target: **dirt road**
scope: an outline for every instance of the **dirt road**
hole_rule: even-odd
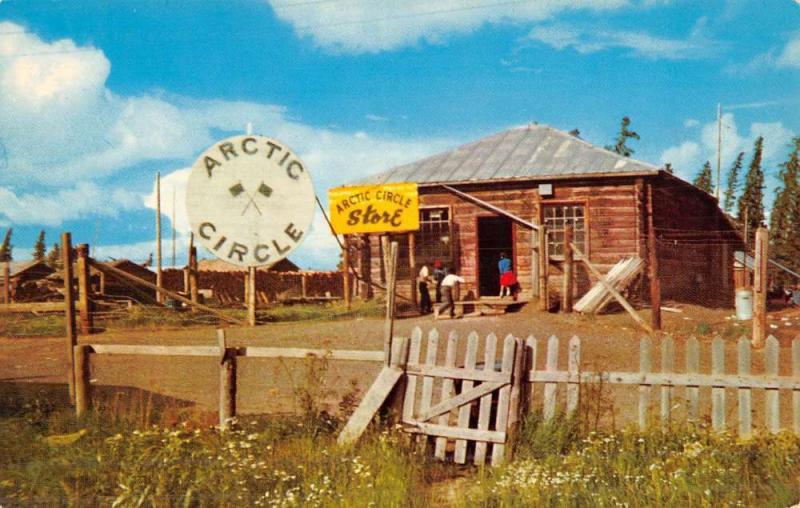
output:
[[[575,334],[582,338],[582,368],[586,370],[638,370],[639,340],[641,336],[629,316],[624,313],[591,317],[574,314],[545,314],[528,307],[519,312],[501,316],[435,321],[429,316],[397,320],[396,335],[409,335],[417,325],[426,333],[434,327],[444,336],[455,330],[463,338],[472,330],[483,336],[493,332],[501,338],[508,334],[524,338],[532,335],[542,341],[553,334],[562,340],[560,363],[566,365],[566,341]],[[289,360],[242,358],[239,364],[238,408],[241,413],[283,413],[297,410],[298,393],[308,390],[333,413],[342,397],[354,387],[363,394],[381,366],[364,362],[317,362],[313,364],[308,360]],[[205,410],[213,410],[217,405],[218,361],[214,358],[105,356],[92,358],[92,379],[101,397],[114,397],[115,387],[132,386],[168,396]],[[382,349],[383,320],[378,319],[281,323],[249,328],[227,328],[228,341],[234,346],[259,345],[341,349]],[[64,339],[44,338],[0,338],[0,383],[8,389],[23,383],[42,383],[63,390],[66,365]],[[735,366],[733,337],[748,331],[744,325],[738,328],[730,318],[731,310],[710,310],[697,307],[684,307],[682,313],[664,313],[665,326],[677,339],[677,367],[684,364],[682,341],[691,334],[712,329],[731,339],[726,365]],[[111,332],[81,338],[81,343],[187,345],[216,345],[215,329],[209,327],[171,330],[130,330]],[[777,327],[769,330],[781,339],[782,359],[789,360],[789,339],[800,330],[800,316],[796,313],[773,316]],[[614,394],[615,419],[617,424],[630,421],[633,413],[626,408],[635,404],[634,392],[616,389],[609,392]],[[710,338],[708,334],[700,340],[704,342],[701,369],[707,372],[709,360],[707,349]],[[754,354],[754,373],[761,372],[762,354]],[[781,373],[790,374],[789,362],[781,361]],[[545,355],[539,354],[540,368]],[[657,354],[652,364],[659,365]]]

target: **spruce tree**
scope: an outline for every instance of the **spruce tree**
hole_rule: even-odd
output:
[[[749,233],[747,241],[752,245],[756,228],[764,225],[764,208],[763,204],[764,174],[761,166],[763,146],[763,137],[759,136],[756,140],[754,146],[753,155],[745,181],[745,185],[741,196],[738,203],[738,213],[737,218],[742,225],[747,224]]]
[[[11,243],[11,239],[13,228],[8,228],[3,241],[0,245],[0,262],[9,261],[13,260],[12,254],[13,246]]]
[[[781,165],[780,177],[782,184],[777,190],[770,218],[770,232],[771,250],[770,255],[783,264],[796,271],[800,268],[800,184],[797,179],[800,175],[800,137],[796,137],[794,141],[793,149],[787,161]],[[776,275],[776,281],[780,283],[786,283],[792,280],[790,275],[780,270]]]
[[[630,157],[634,152],[634,150],[626,145],[627,140],[630,138],[639,140],[640,136],[635,131],[629,130],[629,128],[631,121],[626,115],[621,122],[620,132],[614,146],[606,145],[605,149],[615,152],[625,157]]]
[[[46,259],[47,264],[51,267],[57,270],[62,268],[62,256],[59,243],[54,243],[52,249],[48,253]]]
[[[32,256],[34,260],[39,261],[43,261],[45,258],[46,247],[45,240],[45,231],[41,230],[39,234],[36,242],[34,246]]]
[[[696,177],[693,183],[696,187],[706,192],[707,193],[711,194],[713,185],[712,180],[711,166],[709,161],[706,161],[703,167]]]
[[[738,187],[738,179],[739,171],[741,170],[743,158],[745,154],[744,152],[740,152],[729,170],[727,178],[727,186],[724,197],[724,208],[725,212],[730,213],[732,212],[735,202],[735,198]]]

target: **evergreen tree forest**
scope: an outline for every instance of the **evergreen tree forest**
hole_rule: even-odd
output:
[[[620,132],[617,138],[614,146],[606,145],[605,149],[612,151],[625,157],[630,157],[635,151],[626,144],[629,139],[634,139],[639,140],[640,138],[639,134],[629,128],[631,121],[629,117],[625,116],[621,121]]]
[[[729,170],[727,177],[727,186],[725,191],[723,208],[726,213],[731,213],[733,210],[739,185],[738,179],[745,153],[744,152],[740,152]]]
[[[696,187],[710,194],[712,193],[713,189],[712,175],[710,162],[706,161],[701,170],[696,177],[693,183]]]
[[[34,260],[39,261],[45,260],[46,247],[45,240],[45,231],[41,230],[34,245],[32,256]]]
[[[54,243],[51,249],[47,254],[46,259],[47,264],[51,267],[57,270],[62,268],[62,257],[61,248],[58,243]]]
[[[800,272],[800,185],[797,180],[800,175],[800,137],[793,139],[793,146],[787,161],[782,164],[780,174],[781,185],[777,190],[770,217],[770,257],[789,268]],[[776,281],[780,284],[791,283],[793,278],[790,274],[780,270],[775,273]]]
[[[761,166],[763,149],[763,137],[759,136],[754,143],[753,155],[745,180],[743,191],[738,203],[738,211],[737,218],[741,225],[747,224],[748,233],[749,239],[746,240],[752,245],[755,234],[755,230],[759,227],[764,225],[764,217],[765,219],[763,200],[764,186],[764,173]]]
[[[13,246],[11,243],[12,232],[12,228],[7,228],[2,244],[0,244],[0,262],[10,261],[13,260],[12,249],[13,251]]]

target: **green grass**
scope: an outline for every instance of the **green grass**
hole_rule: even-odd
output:
[[[7,313],[0,316],[0,336],[18,337],[33,336],[63,336],[65,328],[63,313],[50,313],[38,315],[18,313]]]
[[[800,437],[787,433],[775,436],[763,434],[748,440],[740,440],[728,434],[715,434],[704,428],[665,431],[655,430],[645,433],[632,430],[608,434],[579,431],[577,423],[562,421],[548,425],[532,417],[524,426],[519,437],[518,452],[513,462],[502,467],[483,469],[460,504],[466,506],[522,507],[527,506],[628,506],[632,507],[669,506],[788,506],[800,500]]]
[[[333,432],[308,429],[307,422],[286,419],[241,421],[236,430],[221,432],[213,428],[184,425],[168,428],[151,427],[139,429],[126,425],[110,425],[99,418],[73,420],[56,411],[42,419],[27,413],[0,419],[0,446],[5,451],[0,456],[0,505],[65,505],[69,504],[123,506],[425,506],[425,500],[418,494],[423,489],[425,462],[411,453],[404,436],[391,432],[371,434],[354,447],[338,447]]]
[[[462,507],[603,506],[788,506],[800,500],[800,438],[791,434],[759,435],[747,441],[701,428],[641,433],[633,431],[610,433],[584,432],[577,421],[559,421],[545,425],[537,416],[528,419],[517,434],[515,460],[501,467],[466,468],[436,463],[418,454],[408,436],[394,430],[372,431],[353,447],[338,447],[334,440],[341,421],[313,411],[300,418],[256,418],[239,420],[236,430],[222,432],[201,423],[164,425],[163,409],[154,410],[145,420],[123,411],[96,411],[81,421],[37,398],[14,412],[5,403],[0,418],[0,505],[67,505],[166,506],[300,506],[346,507],[384,506],[430,506],[444,502],[438,493],[449,492],[446,502]]]

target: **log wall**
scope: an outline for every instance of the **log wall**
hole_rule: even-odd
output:
[[[742,250],[743,244],[734,227],[719,209],[714,198],[695,189],[688,184],[673,177],[666,176],[653,180],[654,223],[657,239],[657,249],[662,298],[711,306],[729,306],[733,303],[734,293],[733,258],[735,250]]]
[[[592,261],[606,268],[628,255],[636,254],[643,255],[643,187],[630,177],[552,182],[553,195],[544,197],[539,195],[537,182],[523,182],[484,184],[459,186],[460,190],[509,212],[525,220],[541,222],[541,205],[575,203],[585,205],[588,234],[587,253]],[[424,207],[435,206],[447,206],[451,208],[453,227],[451,234],[455,252],[453,263],[458,271],[468,282],[468,291],[478,288],[478,249],[477,226],[478,217],[496,215],[490,211],[439,188],[420,188],[420,205]],[[512,232],[514,241],[514,268],[524,296],[531,293],[531,232],[526,226],[514,223]],[[385,282],[379,235],[370,235],[371,279],[381,283]],[[549,284],[552,291],[559,292],[561,284],[560,262],[553,259]],[[589,279],[584,267],[576,264],[577,294],[588,289]],[[411,274],[398,279],[398,289],[408,297],[413,287]]]

